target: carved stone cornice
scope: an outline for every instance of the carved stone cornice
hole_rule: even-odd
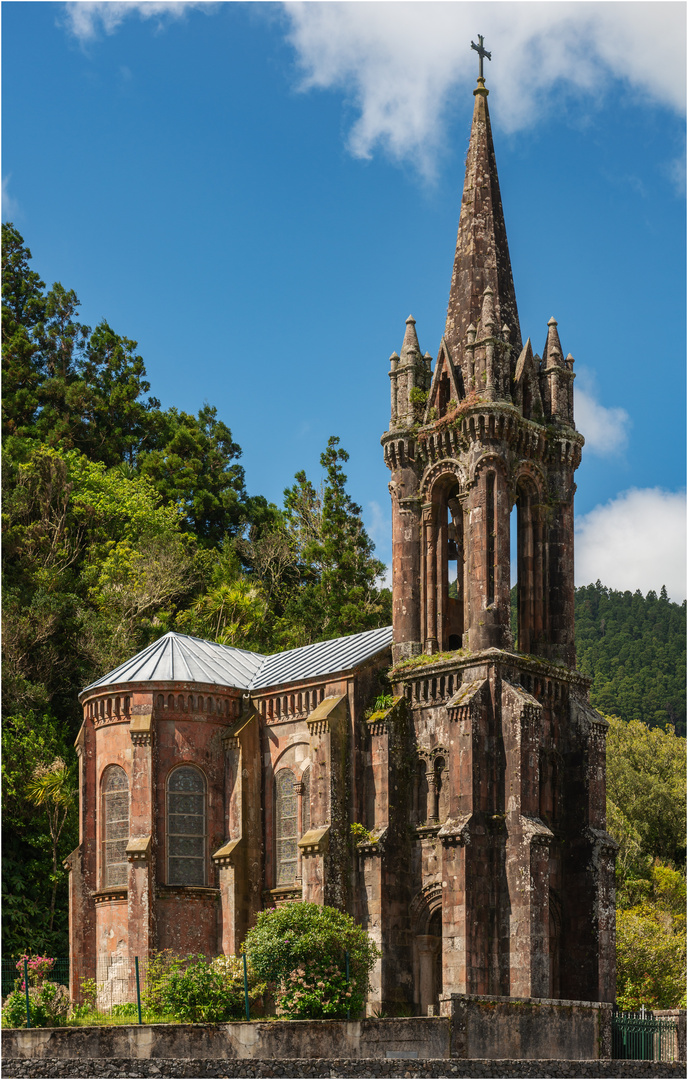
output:
[[[212,860],[220,867],[230,866],[234,865],[234,859],[237,852],[236,850],[241,843],[241,837],[227,842],[218,849],[212,856]]]
[[[152,742],[152,715],[150,711],[148,713],[131,715],[129,731],[133,746],[150,746]]]
[[[126,848],[126,853],[128,861],[132,863],[140,863],[148,860],[151,850],[151,835],[143,837],[130,838]]]

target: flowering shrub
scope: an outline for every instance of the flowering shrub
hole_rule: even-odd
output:
[[[245,1014],[245,1006],[243,972],[243,961],[235,957],[219,957],[211,961],[202,956],[189,956],[185,958],[167,959],[168,971],[159,978],[156,994],[160,1011],[171,1015],[182,1022],[202,1022],[217,1023],[242,1018]],[[264,987],[258,983],[250,967],[248,973],[249,1003],[253,1002],[263,994]]]
[[[309,964],[308,971],[303,965],[293,971],[281,981],[276,997],[278,1015],[290,1019],[311,1019],[344,1018],[349,1009],[355,1013],[361,1010],[365,1001],[365,995],[354,978],[347,982],[345,969],[334,963]]]
[[[62,984],[43,982],[39,987],[29,987],[29,1005],[32,1027],[50,1027],[65,1025],[71,1005],[68,988]],[[25,990],[18,987],[7,996],[2,1012],[3,1027],[27,1027]]]
[[[362,1009],[369,987],[369,975],[380,953],[362,927],[358,926],[350,916],[333,908],[309,903],[289,903],[258,915],[256,925],[246,936],[244,947],[258,978],[263,979],[273,987],[279,1014],[283,1016],[321,1018],[325,1016],[345,1016],[349,1008],[353,1016]],[[345,967],[345,952],[349,953],[350,983],[346,986]]]
[[[25,954],[16,962],[16,968],[21,977],[21,987],[22,991],[25,987],[23,978],[24,974],[24,960],[27,964],[30,986],[41,986],[45,979],[52,969],[55,963],[54,958],[38,956],[32,956]]]

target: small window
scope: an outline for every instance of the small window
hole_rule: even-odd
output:
[[[103,855],[103,888],[128,884],[128,865],[126,851],[129,834],[129,795],[127,775],[120,766],[109,766],[105,772],[102,785]]]
[[[302,776],[301,801],[301,836],[309,831],[311,827],[310,808],[310,779],[311,771],[309,766],[304,772]]]
[[[167,793],[167,841],[168,883],[177,885],[204,886],[206,865],[205,812],[205,796],[206,788],[204,776],[197,768],[185,766],[174,770],[169,777]]]
[[[277,886],[294,883],[297,873],[297,799],[294,777],[290,770],[284,769],[277,773],[275,782],[276,798],[276,852]]]

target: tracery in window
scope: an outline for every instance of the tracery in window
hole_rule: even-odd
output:
[[[106,769],[102,782],[103,860],[103,887],[126,885],[128,880],[128,865],[126,851],[129,834],[129,788],[127,776],[120,766],[111,766]]]
[[[167,856],[168,870],[167,879],[169,884],[205,886],[206,863],[205,806],[206,783],[202,773],[193,766],[183,766],[176,769],[170,774],[167,787]]]
[[[276,829],[276,886],[293,883],[297,875],[297,798],[293,773],[288,769],[281,769],[275,777]]]

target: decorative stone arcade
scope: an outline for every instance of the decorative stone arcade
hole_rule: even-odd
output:
[[[401,354],[391,355],[391,424],[382,439],[392,495],[395,692],[407,699],[418,758],[415,877],[401,871],[393,887],[408,901],[414,946],[415,999],[424,1012],[442,994],[458,993],[613,1001],[615,993],[613,869],[615,844],[606,832],[604,769],[605,722],[588,704],[588,681],[574,670],[573,479],[584,441],[573,422],[573,357],[564,358],[555,319],[549,321],[542,359],[522,344],[483,77],[478,80],[446,326],[432,375],[429,354],[421,355],[413,317],[408,318]],[[515,643],[510,622],[510,524],[512,507],[517,507],[518,629]],[[434,760],[441,760],[442,800],[437,800]],[[441,950],[441,977],[434,976],[432,956]],[[434,896],[433,934],[426,897]]]

